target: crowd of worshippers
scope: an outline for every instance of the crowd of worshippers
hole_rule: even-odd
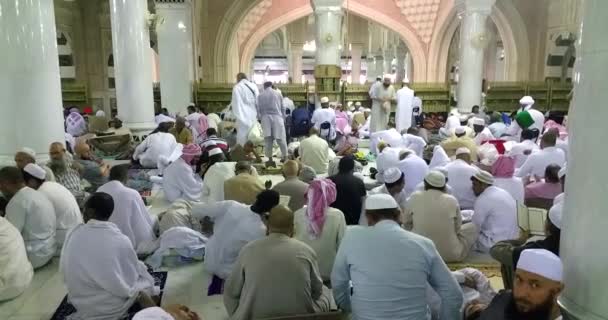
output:
[[[116,319],[135,309],[144,309],[137,317],[165,315],[170,319],[198,319],[185,305],[154,309],[160,291],[142,260],[158,250],[163,234],[180,227],[205,237],[204,269],[212,276],[207,295],[222,294],[230,319],[256,319],[335,311],[352,314],[353,319],[462,319],[520,319],[558,319],[557,298],[563,288],[559,245],[566,173],[567,132],[563,119],[545,121],[545,115],[535,109],[531,97],[522,97],[520,109],[512,117],[487,115],[477,107],[467,116],[454,110],[440,128],[430,128],[413,91],[405,85],[397,91],[387,78],[374,83],[370,89],[371,111],[342,115],[344,109],[322,97],[320,106],[311,113],[306,135],[288,146],[285,97],[268,82],[260,93],[256,85],[239,73],[228,115],[216,118],[189,105],[187,118],[162,113],[157,114],[158,128],[134,148],[131,164],[109,166],[92,152],[90,140],[75,138],[73,155],[60,143],[52,143],[49,152],[51,159],[46,165],[36,163],[36,152],[26,148],[15,154],[16,167],[0,168],[0,190],[4,196],[0,264],[3,282],[0,292],[0,301],[17,297],[31,284],[34,270],[44,266],[58,255],[69,298],[79,319]],[[132,166],[157,169],[151,180],[160,185],[170,209],[156,217],[150,214],[139,192],[126,186]],[[474,253],[489,254],[501,263],[506,290],[496,293],[480,270],[466,269],[450,272],[447,263],[461,262]],[[545,237],[537,240],[518,228],[518,212],[521,205],[548,209]],[[258,170],[276,166],[275,153],[285,180],[277,184],[259,179]],[[369,139],[369,154],[361,157],[359,144]],[[217,134],[225,130],[236,137],[234,144]],[[395,121],[388,118],[393,105],[397,104]],[[369,159],[375,168],[364,170]]]

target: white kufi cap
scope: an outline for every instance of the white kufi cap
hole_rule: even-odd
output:
[[[135,320],[174,320],[174,318],[160,307],[154,307],[150,308],[147,308],[140,311],[131,319]]]
[[[489,185],[493,185],[494,183],[494,179],[493,175],[486,171],[482,170],[478,170],[478,171],[473,177],[477,180],[481,182]]]
[[[399,180],[403,175],[403,173],[397,168],[395,166],[384,171],[383,176],[385,184],[386,183],[392,184]]]
[[[456,128],[455,127],[454,133],[458,135],[465,134],[466,132],[466,131],[465,127],[461,126],[460,126]]]
[[[476,125],[485,126],[485,121],[484,119],[475,117],[472,121],[473,125]]]
[[[426,176],[424,179],[425,182],[429,184],[429,185],[437,188],[441,188],[445,187],[446,183],[446,179],[445,175],[441,172],[437,170],[431,170]]]
[[[34,177],[41,180],[45,180],[46,178],[46,171],[41,167],[36,164],[32,164],[30,163],[25,166],[23,170]]]
[[[526,271],[554,281],[561,282],[563,274],[563,266],[559,257],[550,251],[543,249],[527,249],[522,252],[517,264],[517,269]]]
[[[320,101],[322,103],[329,103],[329,98],[327,97],[322,97]]]
[[[562,229],[562,225],[563,207],[564,203],[562,202],[558,202],[551,207],[548,214],[549,219],[553,225],[561,230]]]
[[[382,193],[384,194],[376,194],[368,196],[365,201],[365,209],[368,210],[393,209],[397,208],[399,207],[396,201],[391,195]]]
[[[456,156],[463,154],[471,154],[471,153],[470,149],[469,149],[465,147],[461,147],[456,150],[455,155]]]

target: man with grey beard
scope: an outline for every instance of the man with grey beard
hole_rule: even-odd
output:
[[[66,151],[62,143],[58,142],[55,142],[51,144],[49,152],[50,156],[50,160],[47,165],[51,168],[56,178],[57,182],[67,188],[75,197],[80,204],[85,199],[85,192],[81,182],[80,172],[81,167],[70,158],[66,153]]]

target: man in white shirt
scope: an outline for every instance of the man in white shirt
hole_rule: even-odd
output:
[[[450,112],[447,119],[444,127],[440,129],[440,132],[444,138],[446,138],[450,137],[454,134],[454,130],[459,127],[461,126],[460,115],[457,109],[453,108]]]
[[[423,156],[424,150],[428,143],[423,138],[418,135],[420,131],[417,127],[412,127],[407,129],[407,133],[402,135],[404,146],[406,148],[414,151],[416,155],[422,158]]]
[[[489,128],[486,127],[486,125],[485,120],[481,118],[475,117],[476,118],[472,118],[472,122],[474,133],[475,131],[475,136],[474,140],[477,145],[479,146],[488,141],[493,140],[495,139],[492,133]]]
[[[195,141],[196,141],[196,137],[194,137],[198,134],[199,130],[199,118],[205,115],[201,115],[201,113],[197,112],[196,107],[192,102],[187,108],[188,115],[184,118],[188,122],[188,126],[192,132],[194,140]]]
[[[23,293],[29,286],[33,277],[33,268],[28,259],[23,238],[18,230],[11,223],[0,215],[0,279],[3,279],[0,283],[0,302],[12,299]]]
[[[397,167],[399,163],[399,153],[400,149],[396,148],[389,147],[386,142],[382,141],[378,145],[379,154],[376,159],[376,168],[378,172],[376,176],[376,180],[381,183],[384,182],[383,175],[385,171],[392,167]]]
[[[514,157],[516,161],[515,168],[520,168],[524,163],[530,154],[538,151],[539,147],[536,142],[539,132],[535,130],[526,129],[521,132],[521,142],[513,145],[507,155]]]
[[[152,252],[157,249],[158,245],[154,229],[154,222],[145,205],[141,196],[137,191],[126,186],[128,178],[128,165],[117,165],[112,168],[110,172],[110,181],[98,189],[98,191],[111,195],[114,202],[114,211],[108,221],[114,223],[131,242],[133,247],[138,254],[147,254]]]
[[[397,166],[405,175],[405,193],[408,198],[415,190],[418,184],[419,184],[423,181],[429,170],[427,163],[423,159],[419,157],[410,150],[400,150],[400,158],[399,162]]]
[[[473,209],[476,199],[476,197],[472,189],[471,177],[477,173],[478,169],[470,164],[471,162],[471,157],[470,150],[465,148],[461,148],[456,151],[456,159],[445,166],[448,173],[447,177],[453,190],[453,194],[459,202],[460,208],[462,210]]]
[[[378,153],[377,146],[380,141],[384,141],[391,147],[396,148],[400,148],[405,147],[405,142],[400,132],[398,132],[393,126],[391,128],[384,130],[373,132],[370,137],[370,152],[376,154]]]
[[[256,111],[257,98],[259,91],[257,85],[249,81],[244,73],[239,73],[237,76],[237,84],[233,87],[231,104],[233,113],[236,119],[237,139],[237,144],[244,146],[248,139],[249,133],[257,118],[257,109]]]
[[[372,101],[372,112],[370,126],[370,132],[373,133],[373,132],[386,130],[393,102],[396,101],[396,93],[394,88],[391,84],[391,80],[389,77],[385,77],[382,85],[377,85],[370,90],[370,97]]]
[[[192,207],[192,215],[200,220],[207,218],[214,222],[213,233],[206,246],[205,259],[204,263],[206,271],[212,274],[214,278],[209,289],[209,295],[221,294],[221,284],[230,274],[242,247],[254,240],[262,238],[266,233],[266,227],[264,223],[264,216],[279,203],[280,195],[274,190],[265,190],[258,195],[255,203],[251,207],[235,201],[222,201],[211,204],[199,204]]]
[[[74,228],[67,236],[60,264],[68,294],[69,301],[76,307],[76,313],[73,317],[77,319],[86,319],[107,320],[120,319],[125,316],[128,310],[136,304],[141,308],[156,306],[150,297],[158,295],[160,291],[158,287],[154,286],[154,279],[148,272],[144,263],[138,260],[136,253],[130,241],[113,222],[108,221],[113,213],[114,209],[114,202],[109,194],[99,192],[92,195],[85,204],[85,216],[86,224],[82,224]]]
[[[366,214],[370,227],[355,226],[348,229],[339,248],[331,277],[334,296],[338,307],[345,312],[352,312],[352,318],[359,320],[414,320],[427,319],[428,311],[427,289],[429,286],[437,292],[441,300],[440,319],[459,319],[463,298],[460,287],[439,255],[432,241],[403,229],[399,223],[400,210],[398,204],[390,195],[384,194],[369,195],[365,202]]]
[[[534,102],[535,102],[533,98],[529,96],[524,96],[520,101],[521,108],[517,112],[518,116],[522,113],[527,112],[532,121],[533,122],[529,125],[522,127],[517,117],[515,122],[514,120],[511,124],[507,129],[506,133],[511,136],[519,139],[522,129],[536,129],[542,132],[545,120],[544,114],[541,112],[533,108]]]
[[[318,130],[311,127],[309,137],[301,141],[298,151],[300,156],[300,160],[302,164],[313,168],[317,174],[327,173],[329,161],[329,146],[326,140],[323,139],[318,136]]]
[[[408,87],[404,79],[402,88],[397,91],[396,95],[397,105],[397,109],[395,115],[395,120],[396,128],[398,132],[409,129],[412,125],[412,106],[414,95],[414,91]]]
[[[157,133],[151,134],[142,142],[137,146],[134,152],[133,157],[134,160],[138,160],[141,165],[146,168],[157,168],[159,160],[162,156],[168,158],[177,146],[177,142],[174,136],[168,132],[172,125],[173,124],[165,122],[159,125]]]
[[[517,239],[519,231],[517,220],[517,203],[508,192],[500,188],[493,186],[494,180],[493,176],[489,173],[483,170],[479,170],[471,179],[473,191],[478,198],[475,203],[472,221],[480,230],[480,234],[475,246],[476,251],[487,253],[491,247],[499,241]]]
[[[27,164],[23,170],[24,179],[27,186],[40,192],[45,195],[48,200],[52,203],[56,217],[56,232],[57,254],[60,254],[66,234],[75,226],[82,223],[83,221],[80,209],[76,199],[69,190],[60,184],[55,182],[45,180],[46,176],[46,171],[36,164]]]
[[[183,147],[181,152],[178,147],[169,160],[170,163],[164,171],[162,180],[163,190],[166,198],[169,202],[173,202],[178,199],[182,199],[190,201],[201,201],[203,185],[200,177],[195,176],[192,166],[197,163],[202,153],[201,148],[195,144],[190,144]]]
[[[383,172],[383,178],[384,184],[371,190],[369,193],[370,195],[377,194],[386,194],[391,195],[396,202],[397,202],[402,213],[403,214],[407,208],[407,201],[408,197],[405,191],[406,180],[405,179],[405,175],[398,167],[393,167]],[[363,213],[360,220],[360,225],[368,226],[366,217]],[[404,222],[403,218],[401,222]]]
[[[331,141],[335,140],[336,136],[336,117],[334,109],[329,108],[329,100],[326,96],[321,99],[321,108],[315,110],[311,118],[311,122],[318,131],[320,136],[327,141]]]
[[[548,131],[541,137],[541,151],[531,154],[520,168],[516,170],[515,175],[522,178],[529,177],[534,177],[538,180],[542,179],[545,173],[546,167],[551,164],[556,164],[561,167],[565,164],[566,160],[563,150],[556,147],[555,148],[557,137],[554,131]]]
[[[56,242],[55,238],[56,230],[56,217],[52,203],[40,192],[26,186],[21,170],[15,167],[5,167],[0,170],[0,190],[4,196],[10,199],[6,208],[6,220],[12,223],[21,234],[25,243],[28,258],[35,269],[46,265],[56,253]]]

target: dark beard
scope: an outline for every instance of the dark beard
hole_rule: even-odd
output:
[[[48,165],[54,173],[58,175],[62,175],[66,172],[68,167],[68,163],[65,159],[55,160],[51,159],[48,164]]]
[[[383,84],[384,88],[387,89],[390,87],[390,84],[386,85],[388,84]]]
[[[514,296],[511,300],[505,311],[509,319],[520,320],[551,320],[550,315],[551,317],[553,306],[553,296],[549,296],[545,302],[531,310],[525,313],[518,310]]]

